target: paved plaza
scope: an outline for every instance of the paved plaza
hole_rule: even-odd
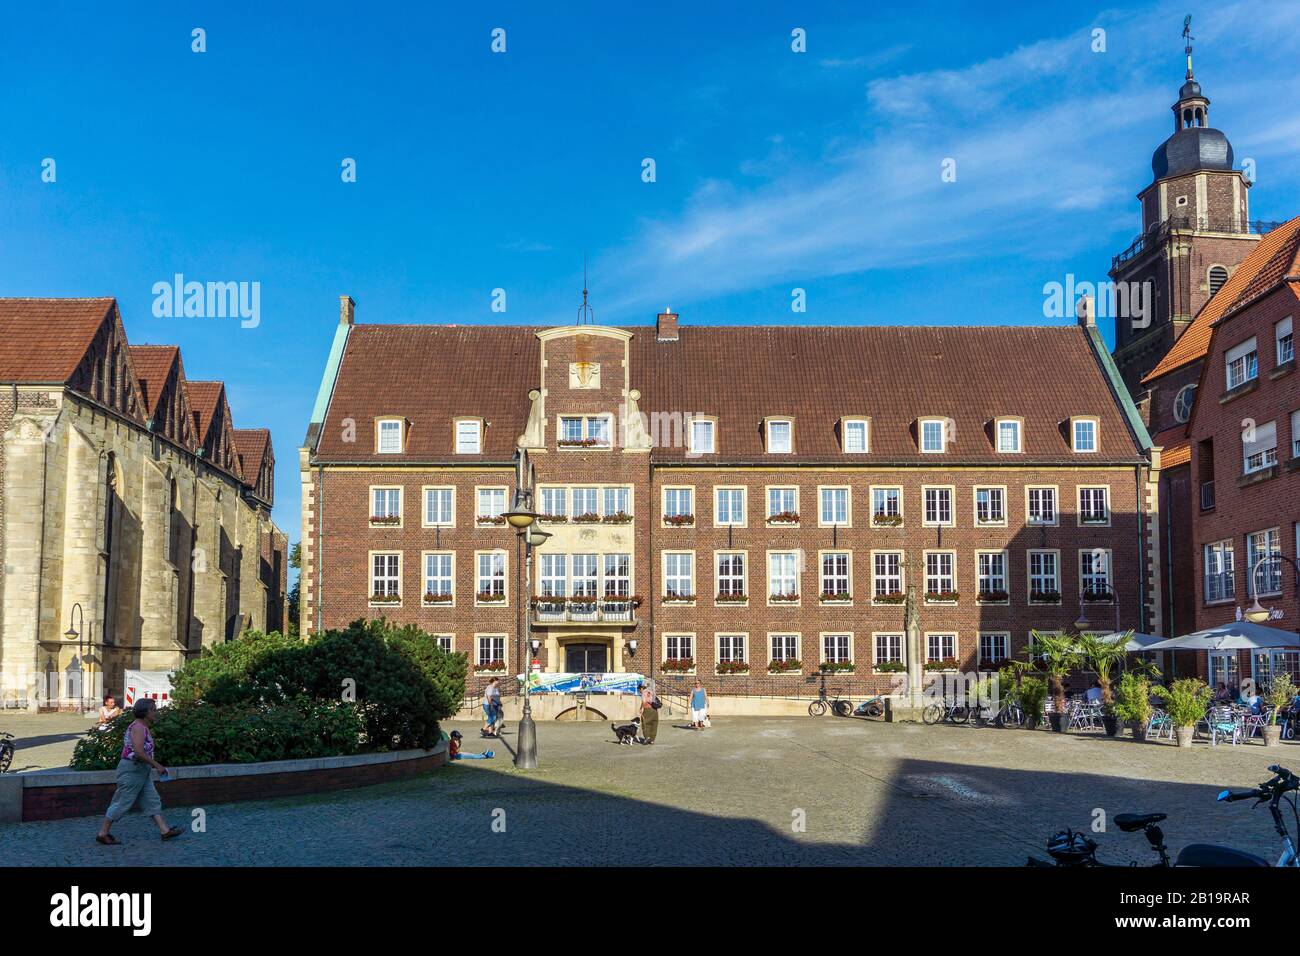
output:
[[[133,814],[115,828],[125,845],[108,849],[92,842],[96,818],[0,826],[0,858],[6,865],[424,865],[495,864],[554,865],[681,864],[755,865],[852,864],[1018,865],[1059,827],[1089,828],[1095,812],[1165,811],[1168,842],[1175,851],[1188,842],[1224,842],[1275,859],[1278,845],[1267,816],[1245,804],[1221,805],[1213,799],[1220,788],[1250,786],[1267,778],[1268,763],[1300,765],[1300,745],[1197,746],[1190,752],[1161,744],[1036,732],[805,718],[728,718],[701,732],[687,730],[680,719],[665,719],[655,746],[616,747],[608,723],[539,723],[540,769],[524,773],[512,768],[513,724],[503,741],[480,740],[475,725],[460,723],[469,751],[495,747],[496,760],[459,762],[417,780],[316,797],[206,806],[206,830],[161,846],[149,820]],[[1103,859],[1150,861],[1145,839],[1110,828],[1098,837]],[[28,720],[48,722],[39,747],[70,750],[68,717],[8,719],[6,729],[26,735]],[[168,806],[167,815],[174,823],[188,824],[192,807]],[[14,766],[29,765],[35,749],[23,748]]]

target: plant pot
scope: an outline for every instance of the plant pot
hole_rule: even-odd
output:
[[[1147,724],[1144,722],[1130,721],[1129,725],[1134,740],[1140,742],[1145,742],[1147,739]]]
[[[1047,715],[1052,732],[1067,733],[1069,730],[1069,715],[1055,712]]]
[[[1107,736],[1114,737],[1118,735],[1120,728],[1120,721],[1116,716],[1107,714],[1102,716],[1103,727]]]
[[[1266,724],[1261,729],[1265,747],[1274,747],[1280,745],[1282,726],[1278,724]]]
[[[1176,727],[1175,730],[1178,748],[1191,748],[1195,732],[1195,727]]]
[[[1034,730],[1038,729],[1041,721],[1041,717],[1036,715],[1026,716],[1025,725],[1027,729]]]

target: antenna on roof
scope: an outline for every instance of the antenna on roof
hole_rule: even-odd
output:
[[[1182,35],[1185,40],[1185,51],[1187,68],[1186,79],[1193,79],[1192,61],[1193,45],[1194,38],[1191,33],[1191,25],[1192,17],[1189,13],[1184,20]]]
[[[584,274],[582,295],[583,299],[582,303],[578,310],[577,325],[594,325],[594,311],[590,306],[588,302],[587,275],[587,260],[584,252]]]

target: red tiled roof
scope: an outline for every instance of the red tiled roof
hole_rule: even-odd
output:
[[[159,396],[174,365],[179,354],[178,347],[170,345],[133,345],[128,347],[131,363],[141,388],[147,417],[152,417]]]
[[[270,440],[270,432],[266,429],[235,429],[232,433],[236,453],[239,458],[245,484],[250,487],[256,486],[266,448]]]
[[[211,423],[217,412],[223,396],[224,383],[217,381],[199,381],[187,380],[186,385],[188,400],[195,419],[196,440],[200,446],[205,442]]]
[[[1188,464],[1190,460],[1190,440],[1187,436],[1185,423],[1164,430],[1153,436],[1153,446],[1162,447],[1161,463],[1163,470]]]
[[[1224,284],[1206,304],[1153,370],[1144,377],[1142,383],[1147,384],[1175,370],[1205,357],[1209,349],[1213,325],[1226,314],[1256,298],[1273,287],[1286,276],[1300,273],[1300,217],[1296,217],[1264,235]]]
[[[783,461],[845,460],[836,430],[841,416],[862,414],[872,417],[871,460],[935,461],[918,451],[914,432],[918,415],[953,418],[957,434],[944,463],[1076,461],[1061,426],[1072,415],[1096,415],[1100,420],[1100,454],[1086,456],[1090,463],[1136,460],[1140,452],[1084,332],[1078,327],[861,327],[682,327],[679,342],[657,343],[654,327],[633,327],[629,349],[630,385],[641,391],[640,411],[718,416],[720,456],[704,456],[691,461],[773,461],[763,450],[760,423],[765,416],[790,413],[796,417],[796,456],[780,456]],[[450,420],[460,415],[488,420],[481,460],[508,461],[524,428],[539,364],[538,328],[513,326],[357,325],[350,332],[316,454],[326,461],[473,461],[475,456],[453,455]],[[412,422],[404,456],[375,456],[371,438],[344,441],[343,419],[353,418],[359,431],[384,415],[402,415]],[[1024,418],[1024,455],[996,455],[986,430],[993,418],[1006,414]],[[683,448],[658,448],[655,461],[685,460]]]
[[[0,298],[0,381],[11,383],[66,383],[84,359],[98,331],[115,307],[115,299],[108,297],[59,299],[41,298]]]

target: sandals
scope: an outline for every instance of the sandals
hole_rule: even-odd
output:
[[[111,834],[97,834],[95,838],[98,843],[105,845],[120,845],[121,841],[120,841],[110,833]]]
[[[174,838],[182,834],[184,832],[181,828],[173,826],[159,836],[163,842]]]

